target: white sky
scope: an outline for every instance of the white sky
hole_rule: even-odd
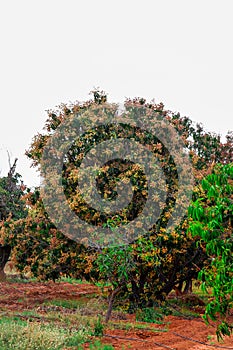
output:
[[[105,0],[65,0],[33,0],[13,0],[0,2],[0,31],[1,35],[0,58],[0,91],[1,95],[0,164],[1,175],[5,175],[8,169],[6,149],[10,152],[13,161],[15,157],[19,158],[17,170],[23,177],[25,183],[31,186],[39,184],[39,180],[30,166],[30,161],[23,155],[35,134],[42,130],[46,117],[46,110],[55,107],[63,102],[89,99],[88,92],[96,86],[108,92],[109,101],[122,102],[125,98],[139,96],[165,103],[165,108],[188,116],[195,121],[202,122],[206,129],[225,135],[228,130],[233,130],[232,101],[233,89],[233,23],[232,16],[233,0],[146,0],[142,1],[132,0],[119,1]]]

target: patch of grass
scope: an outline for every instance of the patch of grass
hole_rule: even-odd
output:
[[[21,312],[21,315],[24,316],[32,316],[39,317],[40,315],[34,310],[25,310]]]
[[[77,299],[54,299],[46,301],[42,304],[45,306],[47,312],[53,311],[63,311],[58,308],[70,310],[71,310],[85,316],[86,315],[90,316],[91,315],[95,316],[102,313],[107,307],[106,302],[105,304],[101,297],[95,297],[95,295],[87,298],[86,294],[85,296],[81,297]],[[57,308],[59,309],[57,310],[55,309]]]
[[[6,275],[6,281],[10,283],[25,283],[25,284],[36,281],[34,278],[34,280],[30,279],[27,278],[22,275],[16,275],[8,274],[10,275]]]
[[[90,344],[90,345],[89,349],[92,350],[114,350],[113,346],[111,345],[101,344],[101,342],[99,341],[95,341],[94,343]]]
[[[75,309],[79,307],[80,305],[84,304],[83,298],[79,298],[81,299],[55,299],[44,302],[44,305],[51,306],[56,306],[69,309]]]
[[[169,299],[165,304],[164,308],[165,308],[170,311],[170,314],[176,316],[181,316],[194,318],[192,317],[200,317],[200,315],[197,311],[196,313],[195,310],[196,306],[198,309],[198,302],[196,303],[188,300],[184,300],[181,298],[175,298],[173,299]]]
[[[173,310],[172,313],[173,316],[181,317],[192,318],[199,318],[200,316],[200,314],[183,307],[178,310]]]
[[[19,312],[16,313],[16,317],[18,317],[22,319],[25,319],[29,321],[35,321],[35,319],[40,320],[41,320],[44,318],[34,310],[26,310],[19,313]],[[10,315],[8,314],[7,316],[9,317]]]
[[[39,324],[35,322],[30,322],[22,320],[16,317],[8,318],[5,317],[0,320],[0,325],[1,329],[0,336],[0,350],[26,350],[59,350],[69,346],[78,346],[88,340],[90,334],[90,330],[81,326],[78,330],[70,328],[70,329],[58,327],[57,325],[51,324]]]
[[[97,298],[93,298],[85,302],[85,304],[79,306],[78,311],[79,311],[81,315],[90,316],[102,315],[102,314],[106,312],[107,308],[107,305],[105,300],[101,297],[95,297]]]
[[[61,277],[58,281],[59,282],[64,282],[72,284],[89,284],[91,283],[85,280],[77,279],[70,277],[63,277],[65,276]]]
[[[146,330],[154,332],[167,332],[168,330],[168,328],[151,328],[146,324],[137,323],[125,322],[117,322],[109,321],[108,326],[110,329],[114,329],[131,330],[138,330],[136,329],[142,330]]]
[[[53,312],[46,312],[46,313],[43,317],[43,322],[46,323],[50,324],[52,323],[66,328],[78,329],[82,327],[89,330],[91,335],[93,331],[94,327],[94,323],[96,318],[93,317],[83,316],[78,312],[73,313],[69,314],[64,313],[55,311],[51,311]]]
[[[43,315],[38,316],[41,317],[41,321],[45,324],[55,324],[65,328],[69,328],[74,330],[81,327],[89,330],[89,335],[101,336],[103,333],[102,324],[100,319],[98,321],[97,314],[99,313],[94,312],[90,315],[83,315],[79,308],[75,312],[69,313],[55,310],[51,311],[46,311],[46,313],[43,312]],[[28,318],[30,319],[30,314]],[[33,315],[31,317],[33,320]],[[99,317],[100,318],[100,314]]]

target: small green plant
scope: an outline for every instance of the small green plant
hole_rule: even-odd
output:
[[[153,308],[142,308],[144,309],[137,310],[136,315],[136,320],[139,321],[150,323],[158,323],[156,324],[162,323],[161,320],[163,320],[163,314],[160,313]]]
[[[97,321],[94,324],[94,328],[93,335],[96,336],[103,336],[104,328],[104,326],[101,320],[101,318],[99,314]]]

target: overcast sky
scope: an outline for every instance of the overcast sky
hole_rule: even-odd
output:
[[[194,121],[202,122],[207,130],[225,135],[228,130],[233,130],[233,114],[232,110],[233,84],[233,41],[232,0],[159,0],[117,0],[84,0],[42,0],[38,1],[14,0],[0,2],[0,23],[1,41],[0,64],[1,121],[0,136],[0,164],[1,176],[8,171],[7,149],[13,159],[18,156],[18,171],[23,177],[25,183],[31,186],[39,184],[39,180],[30,166],[30,161],[23,155],[34,135],[42,130],[46,117],[46,110],[53,108],[63,102],[89,99],[88,92],[97,86],[108,92],[109,101],[123,102],[125,98],[138,96],[164,103],[166,108],[188,116]]]

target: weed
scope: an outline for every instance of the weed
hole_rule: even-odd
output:
[[[144,309],[137,310],[136,315],[136,320],[139,321],[150,323],[162,324],[161,320],[163,320],[163,314],[160,313],[153,308],[142,308]]]
[[[101,320],[101,318],[99,314],[97,321],[94,324],[94,328],[93,335],[96,336],[103,336],[104,328],[104,326]]]

